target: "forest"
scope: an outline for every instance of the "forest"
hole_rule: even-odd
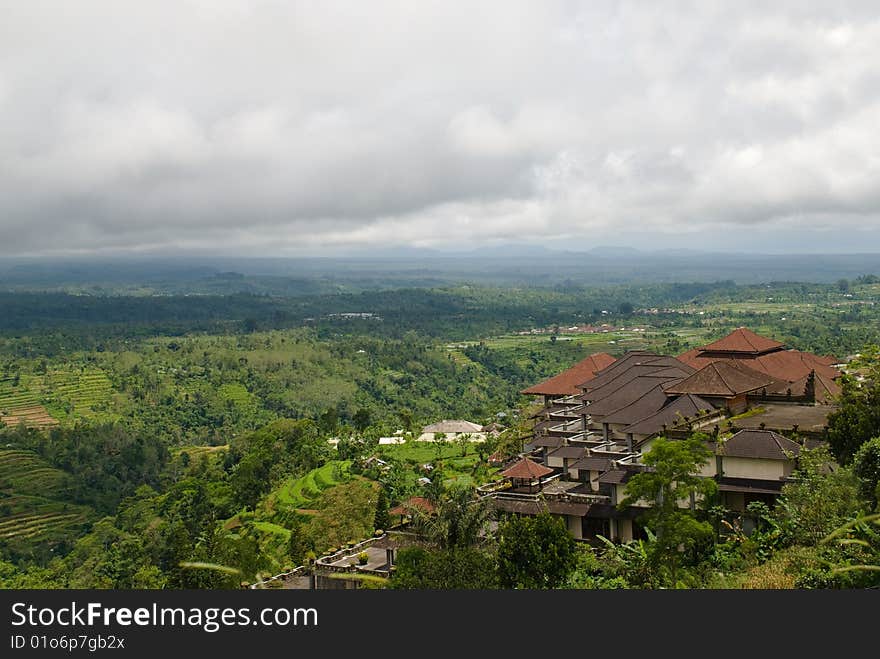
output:
[[[744,285],[733,282],[588,285],[561,282],[548,287],[509,287],[468,284],[326,293],[266,294],[90,294],[69,290],[5,290],[0,298],[0,522],[0,586],[9,587],[184,588],[231,587],[275,573],[386,528],[386,509],[417,493],[432,496],[445,516],[445,528],[482,529],[489,515],[462,503],[469,488],[495,478],[485,456],[518,440],[528,420],[530,402],[517,392],[599,350],[616,355],[640,347],[674,355],[744,325],[799,349],[846,358],[880,342],[880,278],[869,274],[825,283],[777,282]],[[878,539],[869,517],[876,508],[876,438],[880,433],[875,394],[851,384],[838,426],[841,437],[858,437],[835,455],[841,467],[831,475],[805,459],[803,479],[786,491],[785,507],[761,512],[765,524],[757,535],[721,531],[718,516],[707,509],[682,565],[670,566],[667,553],[650,541],[607,547],[569,546],[550,521],[499,520],[505,532],[479,542],[471,531],[452,539],[424,522],[424,547],[403,554],[395,587],[462,587],[461,574],[486,587],[637,587],[844,586],[864,583],[863,571],[832,572],[842,565],[871,560]],[[427,423],[459,417],[505,430],[485,446],[378,446],[378,438],[398,433],[411,436]],[[550,548],[559,555],[560,573],[520,574],[513,566]],[[426,460],[438,467],[435,489],[424,493],[417,479]],[[847,523],[857,534],[840,535],[853,543],[821,542]],[[234,567],[231,571],[185,567],[194,563]],[[527,546],[530,537],[550,544]]]

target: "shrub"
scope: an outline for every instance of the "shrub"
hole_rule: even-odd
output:
[[[363,551],[358,554],[358,563],[361,565],[365,565],[368,563],[369,559],[368,553],[364,551]]]

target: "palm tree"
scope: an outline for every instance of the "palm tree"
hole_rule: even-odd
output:
[[[456,488],[451,490],[436,503],[436,509],[433,514],[417,513],[414,523],[415,530],[428,541],[442,549],[470,547],[476,545],[490,518],[493,511],[487,500],[478,498],[473,488]]]

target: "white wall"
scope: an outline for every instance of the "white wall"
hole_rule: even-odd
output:
[[[791,461],[730,457],[724,457],[722,466],[725,477],[736,478],[747,478],[765,480],[778,480],[785,476],[786,463]]]

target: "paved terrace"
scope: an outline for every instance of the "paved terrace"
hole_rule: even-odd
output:
[[[779,430],[791,430],[796,424],[799,430],[807,432],[823,432],[827,422],[828,415],[837,408],[835,406],[819,405],[814,406],[806,405],[765,404],[760,406],[766,410],[762,413],[740,419],[734,419],[734,424],[737,428],[758,429],[764,423],[766,429]]]

